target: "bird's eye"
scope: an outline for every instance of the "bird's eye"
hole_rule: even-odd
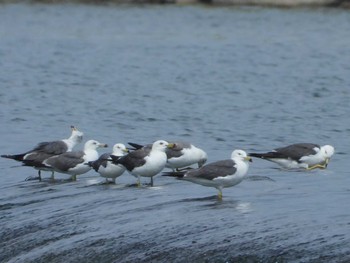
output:
[[[163,142],[160,142],[160,145],[163,145]]]

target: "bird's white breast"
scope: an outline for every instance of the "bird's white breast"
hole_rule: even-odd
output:
[[[86,149],[85,154],[83,157],[84,161],[73,168],[70,168],[68,171],[69,174],[74,175],[79,174],[83,174],[89,171],[92,168],[89,166],[85,164],[90,161],[94,161],[98,159],[98,152],[95,150],[87,150]]]
[[[168,159],[167,164],[166,166],[172,168],[180,168],[194,164],[199,162],[202,157],[203,154],[202,153],[199,149],[192,146],[191,148],[186,148],[182,150],[182,154],[183,153],[180,157],[175,157]]]
[[[314,155],[304,156],[299,160],[303,162],[307,164],[308,164],[309,167],[318,164],[325,162],[325,157],[321,151],[318,152],[318,153]]]
[[[121,175],[126,169],[124,166],[118,164],[117,166],[109,161],[108,161],[106,167],[100,166],[98,170],[98,172],[102,177],[111,178],[115,178]]]
[[[151,177],[157,174],[161,171],[163,170],[167,161],[167,157],[165,152],[159,151],[151,151],[150,155],[146,157],[145,158],[146,162],[143,166],[135,168],[133,170],[131,173],[135,175],[138,175],[146,177]]]
[[[249,164],[240,160],[235,160],[235,164],[236,163],[234,167],[237,169],[235,173],[231,175],[228,175],[224,177],[219,177],[213,180],[215,181],[223,187],[230,187],[235,185],[239,183],[243,180],[247,173],[248,172]]]

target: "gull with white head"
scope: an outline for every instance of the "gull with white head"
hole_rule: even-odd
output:
[[[278,164],[286,169],[303,169],[310,170],[318,168],[322,169],[326,168],[329,162],[335,151],[334,147],[330,145],[321,146],[317,144],[309,143],[297,143],[285,147],[277,148],[272,151],[263,153],[249,153],[250,156],[259,158],[267,160]]]
[[[114,164],[120,164],[124,166],[133,176],[137,177],[137,185],[141,186],[140,177],[151,177],[151,186],[153,186],[153,177],[163,170],[167,162],[166,149],[173,147],[173,144],[163,140],[158,140],[153,143],[151,147],[143,147],[131,152],[123,157],[117,158],[112,155],[111,156]]]
[[[198,147],[188,142],[177,141],[173,143],[173,147],[167,149],[166,152],[167,156],[167,160],[166,167],[170,168],[174,171],[183,168],[187,168],[192,165],[197,164],[199,168],[204,165],[208,157],[206,152]],[[151,147],[151,144],[144,146],[134,143],[129,143],[130,145],[137,149],[145,147]]]
[[[222,189],[234,186],[240,183],[245,177],[248,171],[249,166],[250,158],[245,151],[237,149],[233,151],[231,155],[231,159],[222,160],[210,163],[196,169],[186,170],[188,171],[169,172],[163,173],[163,176],[168,176],[175,177],[179,179],[188,181],[197,184],[204,186],[216,188],[219,192],[218,197],[220,201],[222,198]]]
[[[91,167],[98,173],[103,177],[106,178],[106,182],[109,182],[109,179],[112,179],[114,183],[116,182],[116,178],[122,175],[126,169],[123,165],[119,164],[114,164],[111,160],[111,155],[117,160],[129,152],[125,145],[121,143],[118,143],[113,146],[113,152],[111,153],[105,153],[100,156],[96,161],[91,161],[87,163]]]
[[[22,162],[22,166],[29,166],[34,168],[38,170],[38,177],[32,178],[33,177],[26,178],[30,180],[37,179],[41,180],[41,170],[48,171],[52,172],[51,178],[54,179],[54,171],[50,168],[44,166],[43,161],[49,158],[63,153],[72,151],[73,148],[82,141],[83,137],[83,133],[73,126],[71,126],[71,136],[67,139],[60,140],[56,141],[42,142],[35,147],[33,149],[21,154],[9,155],[1,155],[1,157],[6,158],[13,159]]]
[[[76,151],[68,152],[55,156],[50,157],[43,162],[43,165],[48,168],[52,169],[57,172],[71,175],[71,179],[75,181],[77,176],[87,172],[92,168],[86,163],[97,160],[99,157],[97,149],[103,147],[107,147],[107,145],[99,142],[95,140],[90,140],[85,143],[83,151]]]

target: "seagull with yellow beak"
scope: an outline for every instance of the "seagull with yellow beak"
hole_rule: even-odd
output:
[[[209,187],[214,187],[219,191],[218,195],[218,199],[222,200],[222,189],[234,186],[240,183],[245,177],[248,171],[249,166],[249,162],[252,161],[250,156],[248,156],[246,152],[242,150],[234,150],[231,155],[231,159],[222,160],[207,164],[199,168],[185,171],[171,172],[163,173],[163,176],[171,176],[183,180]]]
[[[143,147],[132,152],[120,158],[116,158],[114,155],[109,156],[112,158],[114,164],[120,164],[124,166],[129,172],[133,176],[137,177],[137,185],[141,186],[140,177],[150,177],[151,179],[150,185],[153,186],[153,177],[162,171],[166,165],[167,161],[166,149],[174,147],[174,144],[163,140],[156,140],[152,145],[152,147]]]

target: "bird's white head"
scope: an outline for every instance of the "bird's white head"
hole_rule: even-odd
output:
[[[129,152],[129,151],[124,144],[120,143],[118,143],[113,146],[113,152],[112,154],[116,156],[122,156],[126,153]]]
[[[95,150],[102,147],[108,147],[108,145],[106,144],[101,143],[95,140],[90,140],[85,143],[84,150]]]
[[[163,151],[165,152],[167,148],[171,148],[174,147],[174,143],[168,143],[167,141],[163,140],[157,140],[159,141],[155,141],[152,146],[152,150],[158,150]]]
[[[321,149],[326,158],[328,158],[328,159],[332,157],[335,151],[334,147],[330,145],[325,145],[321,147]]]
[[[83,134],[84,136],[83,132],[79,131],[75,126],[71,126],[72,133],[70,139],[76,143],[76,144],[81,143],[83,139]]]
[[[200,155],[201,153],[201,157],[199,162],[198,163],[199,167],[203,166],[206,162],[208,158],[207,153],[205,151],[201,150]]]
[[[246,152],[242,150],[238,149],[237,149],[233,151],[231,155],[231,159],[244,161],[247,162],[252,162],[252,160],[250,156],[248,156]]]

